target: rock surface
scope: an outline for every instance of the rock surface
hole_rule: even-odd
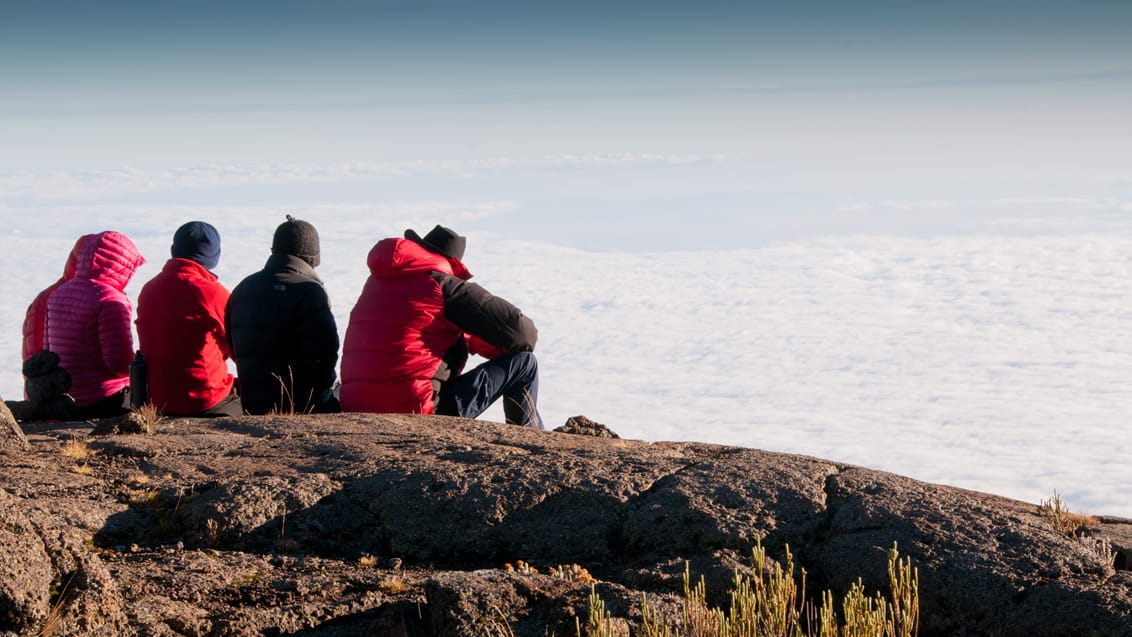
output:
[[[1102,518],[1087,531],[1112,543],[1113,557],[1055,531],[1034,504],[937,485],[817,458],[695,443],[655,443],[550,432],[445,417],[342,414],[313,416],[164,420],[153,433],[93,437],[85,423],[25,424],[30,449],[0,448],[0,634],[117,635],[575,635],[575,618],[585,619],[590,584],[547,576],[547,567],[576,564],[587,569],[624,635],[638,627],[642,594],[657,608],[676,612],[685,564],[706,579],[711,597],[721,599],[736,568],[745,568],[756,540],[777,560],[789,549],[806,573],[811,597],[829,588],[840,594],[860,577],[870,592],[887,590],[886,551],[895,543],[920,571],[921,636],[952,635],[1132,635],[1132,573],[1123,569],[1132,548],[1132,520]],[[541,568],[543,575],[504,570],[518,559]]]
[[[17,422],[16,418],[5,402],[0,399],[0,449],[12,449],[24,451],[30,450],[30,446],[22,429]]]
[[[554,432],[593,436],[607,438],[621,438],[615,433],[606,426],[600,423],[595,422],[582,415],[569,417],[565,424],[553,430]]]

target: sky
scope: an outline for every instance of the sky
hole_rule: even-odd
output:
[[[239,172],[249,185],[263,172],[322,174],[320,186],[278,188],[278,179],[248,199],[323,200],[329,183],[356,202],[419,199],[425,186],[444,199],[520,201],[508,219],[516,237],[557,238],[595,249],[626,247],[604,237],[631,232],[639,249],[705,246],[668,227],[692,218],[727,247],[827,233],[981,231],[987,218],[1013,218],[1002,202],[1026,200],[1026,215],[1066,216],[1066,199],[1111,211],[1128,202],[1132,95],[1132,6],[1122,2],[695,2],[572,2],[285,0],[279,2],[11,0],[0,7],[0,75],[6,94],[0,105],[0,170],[27,177],[39,198],[44,177],[103,170]],[[228,199],[197,188],[178,197]],[[958,204],[962,214],[940,213],[939,202]],[[132,183],[128,199],[148,202]],[[356,165],[378,168],[356,179]]]
[[[581,412],[637,439],[691,439],[811,454],[1037,502],[1056,489],[1088,510],[1132,516],[1132,473],[1126,422],[1132,400],[1121,384],[1132,373],[1128,271],[1132,243],[1132,4],[1125,2],[639,2],[518,2],[459,0],[277,0],[273,2],[10,0],[0,4],[0,206],[10,302],[0,315],[0,352],[16,361],[25,302],[56,278],[76,235],[111,228],[129,232],[150,260],[131,284],[131,295],[159,268],[176,225],[197,218],[215,223],[226,239],[218,274],[229,287],[262,265],[271,232],[287,211],[314,222],[323,236],[323,273],[343,332],[364,276],[364,253],[379,238],[444,222],[469,236],[468,264],[482,284],[522,306],[541,327],[545,409],[552,423]],[[19,394],[18,364],[0,377],[3,396]]]

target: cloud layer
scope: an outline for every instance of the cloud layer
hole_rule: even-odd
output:
[[[208,165],[158,170],[129,167],[64,171],[25,171],[0,173],[0,201],[7,199],[46,200],[103,198],[130,194],[270,185],[315,184],[382,181],[396,178],[506,174],[515,177],[527,172],[550,169],[608,168],[659,165],[719,164],[742,159],[736,154],[685,154],[619,153],[612,154],[573,155],[568,154],[533,157],[499,157],[469,160],[411,160],[396,162],[355,162],[321,165],[265,164],[243,165]]]
[[[1132,402],[1126,379],[1132,376],[1132,240],[1125,234],[945,237],[934,239],[873,236],[799,241],[746,250],[648,253],[590,252],[544,243],[507,240],[482,230],[470,232],[468,263],[481,285],[519,304],[540,325],[544,415],[551,425],[582,413],[627,436],[652,440],[688,439],[808,454],[897,472],[928,480],[1037,501],[1057,490],[1076,507],[1095,513],[1132,515],[1131,441],[1122,433]],[[170,230],[189,218],[207,218],[220,228],[225,246],[218,274],[229,287],[262,265],[279,212],[271,208],[180,208],[146,214],[113,208],[80,223],[63,211],[38,210],[42,232],[4,228],[11,302],[0,315],[0,351],[13,363],[0,370],[0,389],[6,397],[19,394],[18,339],[24,303],[57,276],[74,235],[104,226],[128,231],[150,260],[130,287],[131,297],[160,266],[168,250]],[[323,242],[323,275],[342,331],[365,276],[364,255],[375,240],[459,214],[460,206],[418,204],[383,208],[335,206],[298,208],[295,215],[317,220]]]

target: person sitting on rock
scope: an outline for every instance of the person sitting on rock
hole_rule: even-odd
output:
[[[90,235],[82,235],[75,243],[67,259],[63,274],[60,278],[37,295],[27,309],[23,326],[22,361],[26,361],[39,351],[45,349],[45,340],[47,301],[50,295],[60,286],[74,277],[76,269],[76,261],[83,243]]]
[[[320,261],[319,235],[313,225],[289,216],[276,230],[269,257],[263,270],[248,276],[233,289],[225,311],[225,329],[236,366],[243,409],[249,414],[328,412],[338,411],[338,400],[333,391],[336,380],[339,339],[328,296],[315,270]]]
[[[170,258],[159,273],[144,285],[139,295],[136,321],[140,350],[146,363],[149,400],[161,414],[175,416],[237,416],[242,414],[239,398],[233,391],[234,380],[226,362],[230,355],[224,324],[224,311],[230,295],[212,271],[218,265],[221,252],[220,235],[214,226],[202,221],[190,221],[174,232]]]
[[[75,276],[57,288],[47,300],[46,348],[59,356],[59,365],[70,374],[72,384],[70,393],[76,403],[76,417],[85,419],[114,416],[128,411],[129,366],[134,356],[132,329],[132,306],[124,290],[136,271],[146,261],[135,245],[126,235],[115,231],[106,231],[83,238],[75,264]]]
[[[436,414],[475,418],[501,397],[506,422],[542,429],[542,421],[537,409],[538,369],[533,352],[538,335],[533,321],[509,302],[468,281],[472,276],[462,261],[467,239],[439,224],[422,238],[410,228],[402,238],[384,238],[370,250],[367,261],[371,273],[350,316],[343,349],[341,401],[343,411]],[[485,357],[488,361],[462,374],[470,352]]]

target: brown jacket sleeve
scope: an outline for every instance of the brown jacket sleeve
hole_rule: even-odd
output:
[[[457,277],[441,273],[434,273],[443,293],[445,305],[444,316],[465,332],[507,352],[533,351],[537,341],[537,329],[531,319],[522,313],[520,309],[503,298],[495,296],[477,284],[462,280]]]

